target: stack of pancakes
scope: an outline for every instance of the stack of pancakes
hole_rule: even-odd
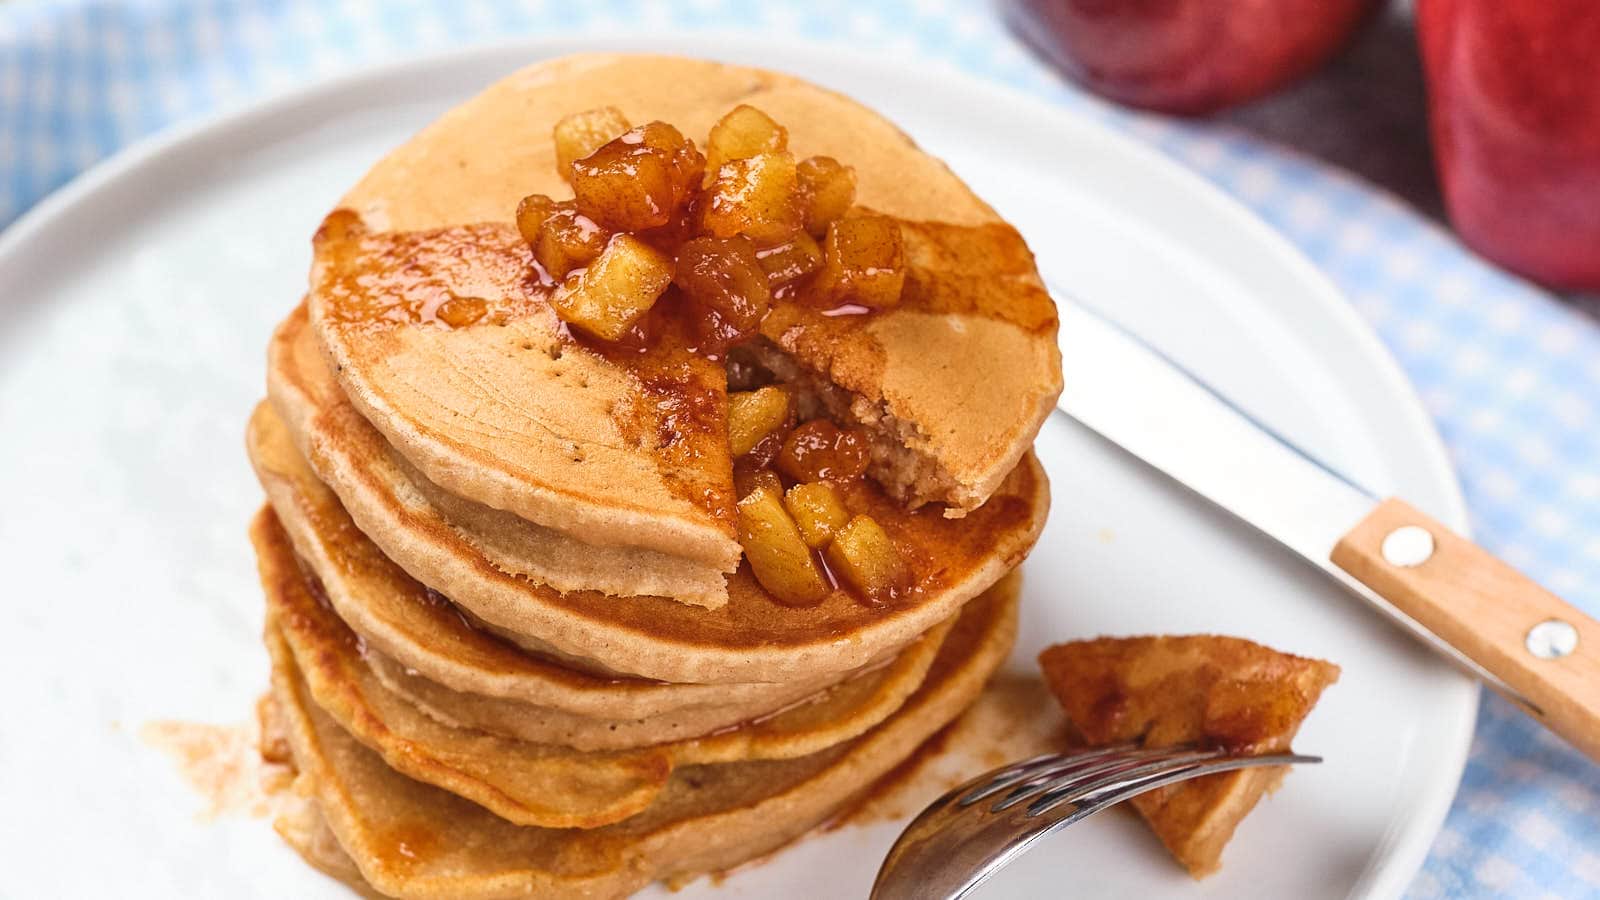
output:
[[[277,828],[311,862],[365,889],[393,896],[613,895],[734,865],[790,841],[840,809],[966,708],[1009,651],[1016,625],[1016,568],[1043,527],[1049,490],[1029,446],[1060,388],[1054,309],[1015,233],[946,169],[879,117],[845,98],[773,73],[674,58],[584,55],[534,65],[489,88],[388,155],[345,196],[318,232],[309,295],[276,331],[269,352],[268,397],[249,422],[248,449],[269,501],[252,528],[268,605],[266,640],[274,663],[264,751],[294,764],[303,801]],[[851,322],[780,304],[736,360],[709,359],[669,344],[614,354],[574,338],[526,288],[530,254],[512,222],[519,197],[569,192],[557,174],[550,128],[566,113],[612,104],[636,123],[660,119],[695,137],[736,103],[754,104],[787,126],[796,155],[829,154],[856,168],[858,205],[907,221],[907,297],[899,307]],[[842,590],[807,608],[779,604],[740,561],[726,420],[728,380],[783,380],[812,411],[872,433],[872,478],[840,489],[851,511],[874,517],[915,569],[917,588],[892,604],[873,604]]]

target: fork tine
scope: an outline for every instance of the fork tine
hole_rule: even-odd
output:
[[[1098,771],[1082,773],[1078,776],[1057,779],[1034,793],[1028,814],[1033,815],[1058,803],[1085,799],[1111,787],[1150,775],[1169,772],[1223,756],[1222,751],[1206,751],[1189,749],[1185,752],[1171,754],[1135,764],[1113,768],[1106,767]]]
[[[1234,757],[1190,749],[1162,754],[1124,748],[1090,755],[1087,766],[1082,757],[1040,758],[983,775],[941,798],[912,820],[887,854],[871,892],[874,900],[958,900],[1040,839],[1109,806],[1151,790],[1193,777],[1236,769],[1321,761],[1307,756]],[[988,798],[1007,788],[992,786],[1005,778],[1014,790],[1032,790],[1032,803],[962,805],[958,802],[965,794],[989,788]],[[1042,771],[1057,770],[1055,776],[1041,776]],[[1033,785],[1018,785],[1032,778]]]
[[[1147,772],[1120,786],[1114,783],[1099,789],[1104,792],[1076,810],[1059,824],[1052,825],[1052,829],[1063,827],[1106,808],[1141,794],[1175,783],[1212,774],[1244,769],[1304,763],[1321,763],[1321,757],[1290,754],[1280,754],[1269,756],[1247,757],[1226,757],[1174,769],[1160,769]],[[1085,791],[1076,798],[1067,797],[1041,798],[1028,808],[1029,816],[1044,816],[1063,803],[1092,796],[1095,791]]]
[[[1022,802],[1030,800],[1054,785],[1074,783],[1111,776],[1138,766],[1157,763],[1166,759],[1194,752],[1191,747],[1176,748],[1134,749],[1120,754],[1103,756],[1084,765],[1064,765],[1053,771],[1042,772],[1018,785],[990,808],[990,812],[999,813]]]
[[[1052,771],[1064,764],[1080,760],[1085,762],[1133,749],[1131,745],[1118,745],[1110,747],[1100,748],[1075,756],[1056,753],[1044,754],[980,776],[964,784],[954,792],[963,794],[958,805],[965,807],[1046,771]]]
[[[1038,756],[1001,769],[994,770],[965,783],[954,791],[963,795],[959,802],[962,807],[966,807],[986,797],[1045,771],[1050,771],[1068,758],[1057,752]],[[1118,752],[1121,748],[1104,748],[1094,752],[1095,757]]]

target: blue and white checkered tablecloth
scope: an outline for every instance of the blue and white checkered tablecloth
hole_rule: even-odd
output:
[[[1121,128],[1160,148],[1233,194],[1284,233],[1337,282],[1398,357],[1435,418],[1465,485],[1477,537],[1484,545],[1583,608],[1600,616],[1600,326],[1468,254],[1454,239],[1391,198],[1314,162],[1212,125],[1181,123],[1114,110],[1064,85],[1032,59],[1001,26],[985,0],[801,0],[650,2],[595,0],[507,3],[473,0],[335,4],[308,0],[16,0],[0,3],[0,227],[96,161],[155,129],[376,58],[531,33],[597,33],[645,27],[749,29],[944,60]],[[1410,894],[1417,897],[1505,896],[1552,897],[1600,896],[1600,770],[1491,695],[1483,704],[1476,743],[1454,808]]]

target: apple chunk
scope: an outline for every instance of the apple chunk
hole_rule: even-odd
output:
[[[630,130],[570,164],[570,170],[577,211],[610,230],[632,232],[667,226],[700,183],[705,158],[675,127],[661,122],[653,122]]]
[[[830,485],[823,483],[795,484],[784,496],[785,506],[795,521],[804,540],[812,549],[821,549],[830,541],[835,533],[848,523],[850,516],[838,494]]]
[[[768,386],[756,390],[729,394],[728,428],[731,454],[736,457],[745,455],[758,443],[784,425],[790,413],[790,398],[785,390],[778,386]]]
[[[722,164],[704,195],[704,207],[701,213],[701,229],[710,235],[726,238],[742,233],[763,247],[782,242],[801,229],[802,213],[799,203],[797,167],[793,156],[786,152],[768,152]]]
[[[829,585],[793,520],[785,509],[779,493],[768,485],[760,485],[738,502],[738,525],[739,539],[756,580],[781,603],[792,606],[804,606],[818,603],[830,593]]]
[[[810,235],[803,231],[797,233],[789,241],[759,250],[756,255],[760,266],[765,273],[771,288],[775,290],[782,286],[790,284],[816,271],[823,263],[822,249]]]
[[[598,257],[605,248],[610,237],[610,233],[576,211],[572,201],[557,202],[544,195],[534,194],[524,198],[517,208],[516,218],[519,231],[533,250],[535,258],[551,279],[558,281],[574,269],[585,267]]]
[[[726,162],[736,159],[745,159],[767,152],[787,150],[787,130],[759,109],[742,103],[724,115],[710,130],[707,143],[707,164],[709,170],[715,172]]]
[[[568,324],[606,340],[617,340],[645,315],[670,284],[673,273],[673,260],[632,235],[620,234],[612,237],[598,257],[584,269],[572,273],[554,292],[551,303],[559,317]]]
[[[826,558],[835,573],[862,596],[875,603],[888,603],[898,598],[912,586],[911,572],[899,551],[879,524],[869,516],[859,514],[836,532],[826,551]]]
[[[887,217],[876,215],[861,215],[835,221],[828,228],[824,248],[823,264],[813,283],[812,290],[820,300],[833,303],[853,303],[876,309],[898,305],[906,274],[904,247],[899,224]]]
[[[798,163],[797,173],[802,199],[805,231],[819,237],[825,235],[829,225],[844,216],[853,205],[856,182],[854,170],[827,156],[813,156]]]
[[[557,157],[557,172],[563,179],[571,181],[571,163],[590,155],[607,143],[629,130],[630,126],[622,112],[612,105],[568,115],[559,120],[554,127],[554,140]]]
[[[701,346],[712,352],[747,338],[755,332],[770,306],[770,291],[766,275],[749,240],[743,237],[726,238],[697,237],[679,246],[674,283],[702,312],[698,328],[706,342]]]

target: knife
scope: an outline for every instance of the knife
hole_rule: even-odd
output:
[[[1066,389],[1058,405],[1067,414],[1136,457],[1268,535],[1439,649],[1593,759],[1600,760],[1600,624],[1481,548],[1400,499],[1379,497],[1274,432],[1138,337],[1091,310],[1058,294]]]

